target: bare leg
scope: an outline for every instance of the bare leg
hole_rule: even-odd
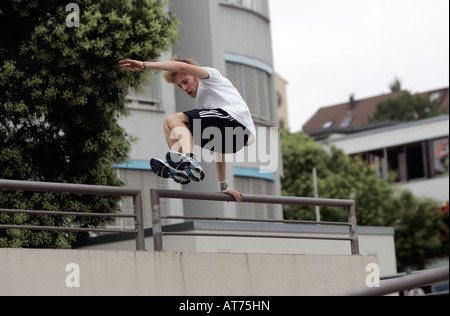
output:
[[[223,154],[215,153],[215,157],[217,170],[218,178],[219,182],[222,182],[226,181],[227,177],[226,172],[226,167],[225,154]]]
[[[164,122],[164,129],[168,145],[172,151],[183,153],[194,153],[193,136],[189,129],[189,117],[184,113],[180,113],[173,114],[166,118]]]

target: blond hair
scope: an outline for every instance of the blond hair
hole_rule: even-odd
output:
[[[192,59],[184,58],[179,54],[177,54],[170,60],[172,61],[181,62],[197,66],[200,66],[196,61]],[[163,74],[164,79],[169,83],[174,85],[176,77],[179,74],[176,72],[165,71]]]

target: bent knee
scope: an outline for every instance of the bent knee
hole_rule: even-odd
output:
[[[164,124],[165,127],[172,128],[185,124],[189,122],[189,118],[185,113],[179,112],[180,113],[175,113],[170,115],[165,119]]]

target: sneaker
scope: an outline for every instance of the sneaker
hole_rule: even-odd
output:
[[[177,170],[185,171],[192,181],[198,182],[203,181],[205,177],[205,173],[199,164],[195,159],[184,154],[178,153],[179,152],[169,151],[166,156],[167,163],[172,167]]]
[[[159,159],[153,158],[150,162],[151,169],[152,169],[154,173],[160,177],[165,178],[171,178],[177,183],[184,185],[191,183],[191,179],[187,172],[182,170],[177,170],[169,165],[168,163]]]

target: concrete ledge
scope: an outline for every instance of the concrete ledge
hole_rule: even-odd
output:
[[[208,253],[187,253],[79,250],[0,249],[0,296],[17,295],[107,295],[124,296],[128,295],[163,296],[274,296],[327,295],[364,286],[367,275],[366,266],[371,263],[377,263],[377,256],[317,255],[246,254]],[[68,287],[76,284],[79,280],[79,287]]]

